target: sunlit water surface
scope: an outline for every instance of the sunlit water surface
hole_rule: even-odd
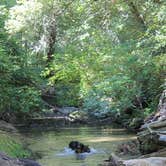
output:
[[[133,139],[134,139],[134,135],[128,133],[122,129],[117,129],[109,127],[80,127],[78,128],[68,128],[58,129],[54,131],[48,131],[28,132],[24,133],[25,138],[28,143],[28,148],[30,148],[33,152],[37,152],[41,154],[42,158],[37,160],[43,166],[96,166],[104,160],[108,158],[111,153],[115,151],[116,146],[123,141],[127,141]],[[71,150],[68,147],[69,141],[76,140],[90,146],[91,150],[91,153],[84,153],[78,156]]]

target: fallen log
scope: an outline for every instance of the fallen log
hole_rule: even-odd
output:
[[[166,146],[166,135],[158,133],[159,132],[153,131],[146,131],[146,134],[145,132],[142,134],[139,133],[138,137],[137,138],[139,142],[140,145],[139,146],[140,151],[144,154],[151,153],[163,148]]]
[[[159,128],[166,127],[166,120],[162,121],[154,121],[156,122],[147,123],[141,126],[141,130],[143,130],[147,128],[147,127],[154,128]]]
[[[139,158],[143,158],[156,157],[166,157],[166,148],[164,148],[160,150],[159,151],[148,154],[140,156]]]
[[[166,146],[166,135],[161,134],[157,135],[159,136],[158,141],[160,145]]]
[[[145,120],[145,124],[141,126],[141,131],[136,135],[138,136],[137,138],[139,142],[140,146],[140,151],[144,154],[146,154],[154,152],[159,150],[163,148],[165,148],[166,144],[166,90],[164,90],[160,97],[158,107],[156,113],[155,113]]]

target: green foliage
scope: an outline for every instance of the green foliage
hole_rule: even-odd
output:
[[[92,91],[88,93],[87,96],[83,97],[85,98],[83,102],[83,110],[84,110],[89,113],[90,116],[100,118],[105,117],[108,113],[114,111],[112,110],[111,110],[110,106],[109,101],[105,96],[101,95],[100,94],[100,93],[96,91]]]
[[[23,87],[15,88],[15,91],[13,91],[14,95],[13,94],[11,103],[12,107],[10,107],[14,110],[19,112],[20,111],[30,113],[33,109],[33,111],[36,110],[40,109],[41,102],[40,97],[40,92],[35,89],[36,88],[25,86],[21,86]]]
[[[41,70],[40,67],[36,68],[35,69],[34,65],[38,64],[39,61],[37,59],[35,60],[22,48],[18,40],[18,38],[9,38],[7,33],[5,31],[3,26],[1,27],[0,32],[2,34],[0,37],[0,111],[3,112],[12,112],[17,114],[18,113],[25,113],[27,114],[29,112],[29,115],[33,115],[30,113],[41,108],[38,107],[42,107],[39,88],[35,85],[40,82],[40,75],[39,75]],[[5,12],[4,13],[0,13],[2,23],[1,26],[4,22],[6,18],[5,14],[8,12]],[[7,8],[3,7],[5,11],[7,11]]]
[[[11,76],[11,67],[13,67],[9,64],[11,64],[9,58],[6,56],[5,51],[1,45],[0,50],[0,74],[1,72],[0,79],[0,97],[1,99],[0,110],[3,110],[6,105],[8,104],[9,98],[9,93],[11,92],[9,92],[11,88],[9,85],[9,81]]]
[[[34,88],[33,81],[34,81],[33,77],[34,75],[32,70],[31,72],[31,66],[28,67],[26,64],[27,63],[20,54],[26,54],[22,51],[20,49],[20,53],[18,46],[10,41],[4,42],[6,41],[1,40],[0,49],[0,74],[1,72],[0,79],[0,101],[1,99],[0,110],[2,111],[6,110],[6,111],[27,112],[32,110],[38,108],[41,103],[40,98],[40,92],[35,86]],[[26,70],[23,69],[26,67]]]
[[[56,104],[60,106],[79,106],[79,91],[80,89],[79,84],[73,83],[65,83],[62,81],[58,82],[55,86],[56,93],[55,96],[56,94],[55,100]]]
[[[9,155],[9,156],[22,158],[26,157],[30,157],[30,153],[26,150],[25,149],[22,144],[18,143],[21,141],[19,140],[18,140],[12,137],[6,133],[1,133],[0,138],[0,151],[5,153]]]
[[[1,25],[2,33],[0,48],[0,70],[2,79],[0,81],[1,89],[2,93],[0,93],[2,102],[1,110],[14,108],[14,110],[26,112],[41,108],[40,88],[44,91],[41,87],[46,87],[46,89],[52,86],[55,90],[52,95],[54,99],[49,103],[61,105],[80,106],[91,115],[98,117],[109,116],[116,114],[131,120],[139,115],[140,111],[146,115],[156,109],[159,96],[164,87],[166,66],[166,54],[165,50],[166,44],[165,33],[166,29],[165,14],[165,1],[158,2],[153,0],[145,1],[140,0],[128,1],[95,1],[91,0],[83,1],[67,1],[49,0],[47,1],[40,0],[31,2],[25,1],[17,1],[16,5],[9,9],[9,15],[7,20],[7,12],[2,18],[5,22],[5,28],[9,34],[5,33],[3,20]],[[49,50],[51,50],[53,58],[48,62]],[[9,40],[8,36],[13,38]]]

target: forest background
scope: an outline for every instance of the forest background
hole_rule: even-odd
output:
[[[156,111],[159,98],[162,92],[165,88],[166,54],[166,2],[163,0],[101,0],[43,0],[1,0],[0,3],[0,118],[7,121],[12,121],[14,117],[20,118],[35,117],[40,116],[44,113],[50,111],[50,106],[64,107],[67,106],[78,107],[89,116],[100,119],[107,117],[114,117],[121,123],[127,125],[132,125],[135,120],[139,120]]]

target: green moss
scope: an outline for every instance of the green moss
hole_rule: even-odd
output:
[[[7,134],[9,133],[2,132],[0,135],[0,151],[5,153],[10,156],[15,157],[19,157],[21,158],[30,156],[30,152],[24,148],[20,140],[18,140],[20,139],[12,135]]]

